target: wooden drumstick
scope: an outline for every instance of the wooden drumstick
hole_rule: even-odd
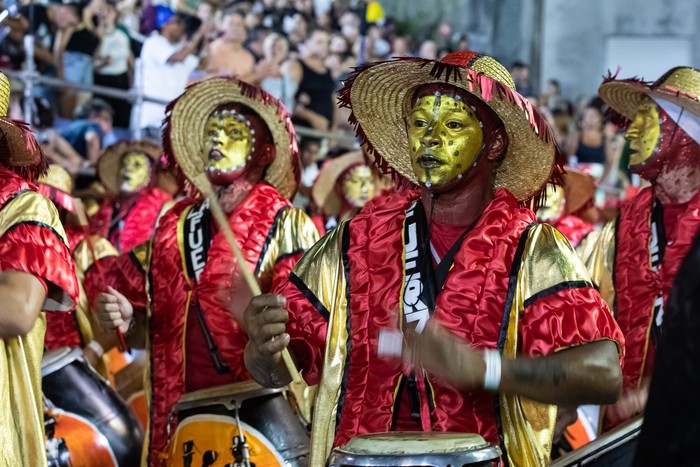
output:
[[[262,294],[261,290],[257,281],[247,266],[247,263],[239,247],[225,215],[221,207],[209,181],[205,174],[201,174],[195,178],[194,184],[209,201],[209,205],[215,221],[229,244],[240,267],[244,278],[254,297]],[[297,383],[302,383],[302,378],[287,348],[282,350],[282,357],[285,365],[293,381]]]
[[[79,223],[84,233],[88,248],[93,260],[93,266],[99,278],[102,290],[106,289],[107,282],[98,260],[98,257],[94,248],[87,218],[86,211],[82,202],[79,198],[74,198],[74,202],[75,212],[78,218]],[[130,352],[125,340],[122,331],[117,327],[116,332],[118,340],[119,352]]]

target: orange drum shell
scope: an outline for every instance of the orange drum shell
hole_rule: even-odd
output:
[[[112,466],[117,467],[117,463],[113,452],[105,436],[98,431],[96,427],[87,420],[75,414],[58,410],[50,410],[46,412],[55,420],[54,439],[63,439],[70,454],[71,464],[74,467]]]
[[[167,465],[171,467],[184,467],[185,451],[185,444],[191,441],[195,444],[192,450],[192,465],[202,465],[202,456],[207,451],[214,451],[218,453],[217,460],[210,466],[215,467],[233,463],[234,459],[231,451],[232,441],[239,433],[235,419],[229,416],[212,414],[200,414],[185,418],[179,423],[170,444]],[[242,421],[250,454],[250,462],[257,467],[282,467],[285,462],[268,439],[261,432]]]
[[[149,414],[148,406],[145,391],[141,390],[134,393],[130,396],[126,402],[136,416],[141,425],[144,429],[147,427]]]

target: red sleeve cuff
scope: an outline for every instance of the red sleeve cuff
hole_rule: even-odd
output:
[[[624,355],[624,337],[608,308],[596,290],[590,287],[566,288],[538,299],[529,305],[520,321],[521,345],[522,353],[527,356],[544,356],[559,350],[600,340],[611,339],[619,345],[621,361]]]

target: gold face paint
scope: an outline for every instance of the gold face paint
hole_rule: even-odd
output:
[[[475,111],[459,99],[436,94],[420,98],[411,110],[407,118],[407,129],[412,167],[420,183],[427,187],[444,185],[458,178],[472,166],[481,150],[483,135],[481,123],[477,118]]]
[[[661,128],[657,105],[651,100],[646,98],[638,107],[636,116],[628,128],[625,134],[625,138],[629,140],[631,153],[630,158],[630,166],[641,164],[651,158],[660,140]]]
[[[120,178],[121,182],[120,191],[123,193],[131,193],[140,190],[148,184],[150,179],[150,172],[151,168],[149,159],[145,154],[138,152],[131,152],[122,156],[120,166]]]
[[[371,169],[365,165],[359,165],[348,172],[342,183],[343,194],[345,198],[352,207],[363,207],[367,202],[373,198],[374,194],[374,187]]]
[[[220,172],[226,174],[241,171],[250,159],[255,140],[253,132],[243,116],[234,112],[224,111],[213,115],[207,120],[205,127],[205,147],[207,158],[205,167],[208,172]]]

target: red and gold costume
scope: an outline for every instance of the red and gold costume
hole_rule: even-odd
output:
[[[63,347],[83,347],[94,339],[93,327],[90,321],[90,314],[85,293],[82,287],[85,272],[91,267],[94,261],[85,238],[84,231],[74,224],[66,224],[64,219],[65,230],[70,250],[76,265],[76,271],[80,290],[79,299],[75,311],[70,313],[62,313],[50,312],[46,314],[47,328],[45,339],[45,349],[54,350]],[[53,201],[65,218],[69,212],[74,213],[75,209],[71,195],[72,189],[72,178],[64,169],[59,166],[52,164],[47,173],[38,180],[39,192]],[[99,258],[118,255],[117,251],[105,238],[93,237],[95,251]]]
[[[249,338],[232,315],[230,301],[241,304],[240,313],[251,296],[239,269],[245,267],[253,271],[263,291],[270,291],[284,280],[303,253],[319,238],[313,224],[304,212],[292,206],[289,200],[297,190],[299,168],[294,133],[286,113],[272,97],[257,89],[233,79],[212,79],[190,87],[172,106],[167,133],[176,159],[182,168],[182,157],[201,157],[202,149],[189,155],[181,149],[182,138],[192,138],[191,122],[180,122],[181,113],[196,107],[206,113],[204,119],[222,103],[241,103],[259,114],[272,133],[277,150],[274,162],[267,169],[265,177],[228,216],[229,224],[247,261],[247,265],[238,265],[223,233],[217,229],[206,202],[199,197],[182,200],[162,216],[152,240],[119,257],[104,260],[104,269],[110,271],[108,281],[136,307],[149,307],[150,317],[149,351],[151,360],[149,450],[149,465],[160,465],[167,448],[169,425],[169,414],[174,404],[187,392],[249,379],[243,360],[243,351]],[[203,103],[200,97],[214,91],[216,98]],[[182,135],[177,127],[183,123],[191,129]],[[206,345],[210,336],[214,351]]]
[[[550,133],[540,116],[515,90],[509,75],[494,59],[471,52],[457,52],[438,62],[412,58],[368,66],[349,80],[342,95],[358,124],[358,133],[373,151],[380,165],[399,172],[404,186],[417,182],[408,160],[403,112],[418,86],[435,83],[435,99],[448,92],[443,83],[469,91],[492,108],[504,123],[510,140],[504,160],[496,173],[494,198],[472,227],[465,228],[434,222],[430,225],[430,243],[441,258],[462,237],[430,315],[475,347],[499,349],[504,357],[547,355],[562,349],[608,338],[622,344],[622,337],[608,309],[590,282],[589,276],[566,239],[550,226],[536,223],[535,214],[523,205],[541,194],[542,186],[561,169]],[[319,384],[312,434],[311,465],[320,465],[333,447],[359,434],[392,430],[424,430],[474,432],[502,448],[511,465],[547,465],[557,408],[507,394],[495,395],[482,389],[463,393],[433,378],[417,379],[420,411],[413,409],[401,363],[377,357],[377,338],[381,328],[403,329],[422,309],[415,295],[421,276],[411,272],[421,254],[413,250],[424,240],[415,238],[416,212],[422,208],[419,190],[409,189],[377,197],[350,221],[342,223],[304,255],[280,291],[288,299],[290,344],[309,384]]]
[[[657,189],[653,186],[642,190],[636,197],[622,204],[618,218],[605,226],[587,262],[589,270],[602,295],[610,306],[625,336],[626,350],[623,372],[625,390],[637,388],[652,373],[656,342],[662,329],[664,306],[678,269],[700,227],[700,191],[686,203],[675,205],[662,205],[655,193]],[[654,184],[659,170],[671,173],[676,170],[700,165],[700,146],[697,141],[699,135],[684,125],[684,121],[700,121],[700,71],[691,68],[679,67],[671,70],[653,84],[643,83],[636,80],[607,80],[599,89],[600,96],[622,117],[622,123],[633,127],[638,110],[646,102],[658,107],[654,125],[646,125],[648,134],[656,127],[657,134],[647,146],[651,156],[643,161],[638,160],[642,151],[635,151],[632,158],[632,168]],[[631,137],[628,130],[627,137],[633,140],[646,135],[636,133]],[[674,115],[673,103],[683,116]]]
[[[158,218],[162,212],[165,204],[173,198],[170,194],[152,185],[156,179],[154,172],[156,163],[160,155],[160,148],[147,142],[134,141],[116,143],[105,150],[98,164],[98,173],[102,182],[107,189],[110,195],[103,203],[98,211],[90,220],[92,232],[105,238],[121,252],[125,252],[146,241],[151,237]],[[121,194],[118,180],[120,159],[127,154],[134,152],[146,155],[151,161],[150,179],[148,184],[136,193],[130,193],[128,197]]]
[[[26,272],[40,280],[48,292],[61,292],[61,298],[46,300],[42,309],[69,312],[74,308],[78,298],[78,287],[75,275],[75,268],[65,238],[65,234],[57,212],[52,202],[38,193],[38,188],[27,180],[34,180],[47,169],[48,165],[39,145],[24,124],[0,118],[0,214],[0,270]],[[27,336],[0,339],[0,412],[2,416],[0,420],[0,465],[46,465],[46,459],[41,381],[41,360],[44,344],[45,320],[42,313]]]

